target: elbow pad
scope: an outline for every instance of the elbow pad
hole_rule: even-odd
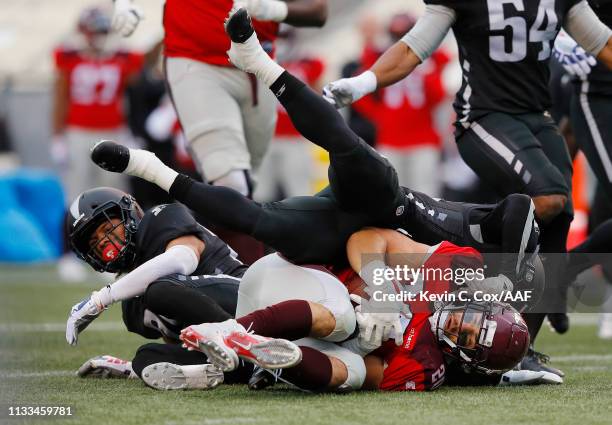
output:
[[[425,13],[417,22],[413,28],[401,39],[419,58],[422,62],[430,56],[437,49],[456,20],[456,15],[454,10],[444,6],[434,5],[427,5]]]

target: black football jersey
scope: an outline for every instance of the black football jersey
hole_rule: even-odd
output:
[[[136,253],[135,267],[164,252],[169,242],[181,236],[193,235],[205,242],[205,248],[200,258],[199,265],[192,275],[204,275],[223,274],[240,277],[244,274],[246,266],[238,260],[235,252],[213,233],[196,221],[188,209],[182,204],[175,203],[156,206],[147,211],[139,224],[135,237]]]
[[[579,0],[424,0],[428,4],[441,5],[453,9],[456,14],[456,20],[452,28],[458,44],[460,64],[463,72],[463,81],[454,104],[459,123],[467,123],[490,111],[495,111],[513,114],[545,111],[551,104],[548,88],[549,71],[548,64],[554,42],[567,13]]]
[[[600,62],[599,61],[588,76],[586,84],[579,82],[582,90],[589,93],[607,95],[612,95],[612,71],[607,66]],[[612,0],[589,0],[589,4],[602,22],[612,29]]]

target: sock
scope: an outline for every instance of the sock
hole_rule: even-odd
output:
[[[330,383],[332,376],[332,365],[328,356],[321,352],[310,347],[300,346],[302,353],[302,359],[299,364],[291,368],[284,369],[282,373],[283,378],[302,389],[312,391],[324,390]]]
[[[178,173],[166,165],[151,152],[139,149],[130,149],[130,156],[128,165],[125,171],[126,174],[142,178],[157,185],[164,190],[168,192]]]
[[[237,43],[231,42],[230,50],[228,53],[230,58],[235,65],[246,72],[250,72],[256,75],[258,79],[264,83],[269,88],[285,70],[277,63],[263,50],[257,37],[256,33],[253,33],[249,39],[243,43]]]
[[[296,340],[309,336],[312,325],[312,313],[308,302],[303,300],[288,300],[253,312],[236,320],[247,329],[251,330],[260,335],[273,338],[281,338],[291,340]]]
[[[296,95],[305,85],[303,82],[285,70],[269,87],[278,99],[283,105],[292,101]]]

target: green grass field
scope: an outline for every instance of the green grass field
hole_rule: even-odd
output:
[[[93,285],[60,283],[51,267],[25,271],[4,267],[0,271],[0,408],[0,423],[40,423],[50,419],[17,420],[5,418],[8,405],[72,405],[75,413],[71,419],[54,419],[52,423],[87,424],[205,425],[236,424],[439,424],[443,422],[454,424],[557,424],[579,425],[612,423],[612,341],[602,341],[596,338],[596,327],[591,320],[582,320],[566,336],[560,337],[544,329],[536,347],[551,355],[553,363],[567,372],[566,383],[560,386],[511,388],[442,388],[433,393],[358,393],[346,395],[309,395],[281,387],[255,393],[241,386],[223,386],[211,391],[160,392],[145,387],[140,381],[79,379],[73,373],[87,358],[100,354],[109,354],[128,359],[145,340],[123,330],[118,305],[110,309],[81,335],[78,347],[69,347],[64,340],[64,324],[70,306],[93,289]]]

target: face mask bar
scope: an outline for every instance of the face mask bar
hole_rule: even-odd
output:
[[[139,219],[143,216],[139,207],[131,197],[123,197],[120,202],[112,201],[106,203],[97,208],[92,215],[92,219],[84,223],[69,236],[75,253],[89,264],[97,271],[114,273],[123,271],[129,267],[135,256],[133,238],[136,232]],[[101,259],[96,253],[98,244],[106,237],[117,251],[116,259],[106,262]],[[90,246],[91,235],[100,225],[106,222],[112,223],[112,217],[121,220],[112,226],[96,243]],[[116,237],[114,233],[120,225],[124,225],[124,235],[123,246],[119,246],[115,241]]]
[[[448,305],[434,315],[435,321],[436,333],[438,340],[444,343],[449,349],[446,354],[459,361],[468,369],[474,369],[482,373],[489,374],[499,372],[482,366],[487,358],[487,353],[484,349],[492,346],[497,324],[494,320],[488,320],[492,310],[489,305],[483,305],[475,303],[468,303],[464,305]],[[448,321],[452,320],[452,314],[461,313],[457,332],[451,333],[446,329]],[[467,330],[474,330],[473,344],[468,343]]]

